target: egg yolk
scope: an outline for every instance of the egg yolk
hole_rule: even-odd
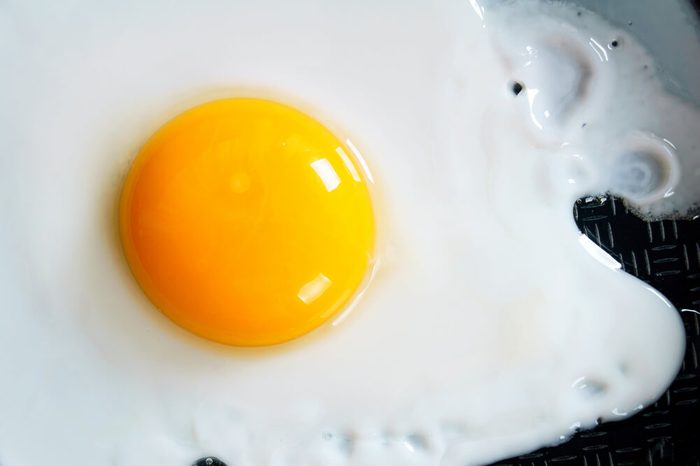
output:
[[[230,345],[255,346],[279,343],[301,336],[322,324],[344,307],[363,284],[372,262],[375,232],[374,216],[364,168],[349,148],[320,123],[293,108],[261,99],[226,99],[203,104],[176,117],[155,133],[137,156],[126,179],[120,203],[120,234],[128,263],[136,279],[156,307],[182,327],[205,338]]]

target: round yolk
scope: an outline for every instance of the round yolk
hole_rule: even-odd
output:
[[[374,217],[364,172],[349,148],[318,122],[290,107],[260,99],[227,99],[208,103],[183,113],[162,127],[143,148],[132,166],[123,190],[120,209],[121,237],[130,268],[144,291],[158,308],[180,326],[212,341],[241,346],[269,345],[286,341],[313,330],[345,306],[363,283],[371,264],[374,245]]]

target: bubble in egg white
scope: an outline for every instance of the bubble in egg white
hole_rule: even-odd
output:
[[[613,176],[614,180],[613,189],[623,196],[635,199],[644,198],[663,187],[667,169],[659,159],[653,154],[641,152],[629,152],[619,156],[615,162]]]
[[[680,169],[678,164],[676,152],[671,143],[652,136],[638,135],[624,146],[618,148],[612,162],[610,190],[634,202],[641,203],[650,203],[670,196],[675,188],[680,178]]]
[[[525,96],[528,102],[530,118],[537,129],[546,131],[568,123],[574,110],[579,107],[586,95],[587,87],[590,83],[591,75],[591,69],[585,57],[579,57],[580,53],[573,47],[547,45],[535,50],[531,48],[527,49],[528,59],[516,73],[522,81],[526,83]],[[551,73],[551,69],[557,69],[557,74]]]

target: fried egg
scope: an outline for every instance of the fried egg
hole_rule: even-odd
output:
[[[698,108],[664,90],[649,54],[632,37],[587,11],[547,2],[481,3],[475,0],[438,2],[242,1],[160,2],[72,0],[63,4],[10,2],[0,7],[0,58],[9,72],[1,75],[3,229],[0,233],[0,289],[4,298],[0,336],[4,393],[0,400],[0,461],[4,466],[63,465],[188,465],[209,454],[235,466],[442,466],[482,464],[567,439],[576,430],[634,414],[657,398],[674,378],[683,356],[684,330],[673,306],[655,290],[622,272],[618,264],[579,233],[572,219],[572,203],[582,195],[610,191],[624,197],[643,216],[686,215],[700,197],[696,156]]]

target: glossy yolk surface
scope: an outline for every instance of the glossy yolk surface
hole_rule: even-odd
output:
[[[270,101],[255,99],[230,99],[211,102],[185,112],[161,128],[144,147],[131,167],[121,196],[120,225],[123,246],[132,272],[153,303],[177,324],[205,338],[231,345],[251,346],[275,344],[303,335],[323,323],[341,309],[362,285],[371,264],[374,245],[374,217],[364,171],[350,150],[320,123],[294,109]]]

